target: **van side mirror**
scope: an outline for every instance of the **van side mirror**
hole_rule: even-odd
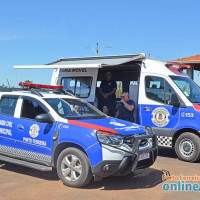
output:
[[[170,96],[169,103],[167,104],[172,105],[175,107],[179,107],[180,106],[180,102],[178,97],[176,93],[171,93]]]
[[[54,122],[54,121],[50,115],[48,114],[40,114],[35,117],[35,118],[37,122],[44,123],[53,124]]]

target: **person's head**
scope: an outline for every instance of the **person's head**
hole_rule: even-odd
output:
[[[127,92],[123,92],[121,96],[121,97],[126,103],[129,99],[129,93]]]
[[[108,106],[104,105],[102,109],[104,114],[108,115],[109,111],[109,110]]]
[[[106,72],[106,80],[109,81],[112,79],[112,75],[111,72],[107,71],[109,72]]]

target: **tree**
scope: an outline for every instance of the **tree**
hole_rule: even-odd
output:
[[[0,88],[7,88],[7,85],[6,87],[3,83],[1,86],[0,84]]]
[[[23,82],[28,83],[32,83],[34,81],[26,80]]]

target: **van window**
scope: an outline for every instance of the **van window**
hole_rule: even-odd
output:
[[[166,104],[168,104],[170,103],[170,99],[171,93],[175,93],[174,89],[171,86],[164,78],[151,76],[146,76],[145,82],[146,88],[146,96],[150,99]]]
[[[17,98],[9,97],[2,97],[0,101],[0,114],[11,115],[9,116],[14,116],[15,108],[16,108]]]
[[[77,97],[81,98],[85,98],[89,97],[91,89],[92,81],[92,77],[64,77],[66,78],[62,78],[61,84],[63,85],[64,89],[70,91]]]
[[[182,92],[188,99],[190,102],[195,103],[199,103],[200,101],[200,89],[189,77],[175,76],[170,76],[170,77]]]
[[[130,85],[139,85],[139,81],[130,81]]]
[[[147,76],[145,81],[146,87],[146,96],[151,99],[159,102],[164,103],[164,79],[159,77]]]
[[[123,82],[121,81],[116,81],[117,86],[115,94],[116,94],[116,98],[121,98],[121,95],[123,91]]]

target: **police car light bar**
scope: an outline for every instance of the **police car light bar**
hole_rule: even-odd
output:
[[[21,82],[20,81],[19,86],[23,86],[31,88],[40,88],[55,89],[63,89],[63,86],[61,85],[56,86],[50,85],[35,84],[23,82]]]
[[[192,66],[181,63],[168,61],[165,63],[165,67],[166,65],[169,69],[169,67],[173,67],[178,69],[182,71],[182,70],[192,68],[190,67]]]

